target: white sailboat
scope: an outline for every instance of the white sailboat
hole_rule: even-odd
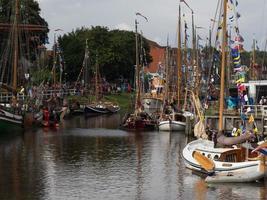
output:
[[[266,170],[265,156],[246,158],[245,154],[246,150],[241,148],[214,148],[214,142],[207,140],[199,139],[194,141],[187,144],[183,151],[183,159],[184,157],[186,167],[192,170],[201,172],[210,175],[204,180],[207,182],[219,183],[220,182],[250,182],[262,179],[265,176]],[[244,139],[245,142],[245,136]]]
[[[186,118],[189,117],[193,117],[193,114],[187,111],[177,111],[174,104],[173,106],[168,106],[168,108],[163,108],[163,112],[167,111],[167,115],[166,113],[162,113],[162,115],[161,115],[158,123],[158,127],[159,131],[184,131],[186,127]],[[177,91],[178,107],[181,103],[179,102],[181,94],[181,76],[182,78],[181,72],[182,62],[181,41],[181,9],[179,5],[179,11],[178,32],[178,39],[177,60],[177,68],[178,72],[177,73],[178,77],[177,82]],[[168,84],[169,74],[168,69],[167,72],[167,81],[167,85],[165,88],[165,92],[169,88]],[[167,62],[167,70],[169,64],[168,61],[168,48],[167,50]],[[165,96],[168,96],[168,92],[166,92]],[[167,101],[168,103],[168,98]]]
[[[204,139],[199,139],[188,144],[185,147],[182,154],[187,168],[197,171],[205,173],[209,175],[204,181],[215,183],[222,182],[249,182],[256,181],[264,177],[266,172],[266,157],[262,154],[253,153],[253,151],[247,147],[245,148],[235,146],[241,144],[249,140],[254,136],[253,133],[247,132],[236,137],[226,137],[223,133],[223,123],[224,99],[224,84],[226,57],[225,45],[226,43],[226,36],[227,0],[224,0],[223,5],[223,19],[222,28],[223,32],[222,51],[221,74],[220,102],[219,119],[219,130],[215,142]],[[231,148],[215,148],[217,142],[223,145],[229,146]],[[198,132],[197,135],[201,135]]]

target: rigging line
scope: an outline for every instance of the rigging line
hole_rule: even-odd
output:
[[[211,54],[209,56],[209,65],[210,63],[208,74],[208,78],[206,86],[206,94],[207,94],[204,99],[204,102],[207,102],[208,96],[208,91],[211,80],[211,75],[213,71],[214,61],[214,54],[216,46],[216,44],[218,40],[217,34],[218,30],[217,30],[215,39],[214,43],[214,47],[210,46],[209,48],[213,48],[210,50],[212,51],[207,53]],[[221,19],[222,12],[223,6],[223,0],[218,0],[217,4],[216,13],[215,11],[214,19],[216,19],[218,13],[219,13],[218,20],[219,18],[218,23],[220,23]],[[213,24],[211,31],[211,35],[210,37],[212,38],[215,26],[215,22],[217,21],[214,21]],[[203,114],[204,115],[205,115],[206,109],[204,109]]]
[[[216,46],[216,44],[218,40],[217,36],[218,30],[217,30],[215,39],[214,43],[214,47],[213,49],[211,45],[210,49],[211,47],[212,49],[209,56],[210,65],[208,75],[207,87],[209,86],[211,78],[211,73],[214,71],[212,71],[214,63],[214,59],[213,57],[215,49],[214,51],[214,49]],[[221,11],[223,1],[219,0],[218,0],[217,5],[216,12],[214,18],[215,19],[216,19],[218,11],[220,10],[219,14],[219,18],[218,23],[220,23],[220,19],[222,10]],[[214,21],[213,26],[211,32],[211,36],[210,36],[212,39],[214,29],[215,27],[215,23]],[[220,5],[220,9],[219,7]]]
[[[240,30],[239,29],[238,18],[237,14],[238,12],[236,10],[237,0],[236,0],[232,3],[234,4],[233,7],[233,11],[234,15],[235,23],[237,30],[236,28],[236,32],[238,35]]]

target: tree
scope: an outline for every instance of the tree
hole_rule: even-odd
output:
[[[85,28],[81,28],[66,34],[59,38],[59,43],[63,51],[65,59],[66,66],[65,71],[68,75],[67,79],[71,81],[75,81],[76,80],[81,69],[84,55],[85,43],[86,39],[88,40],[88,44],[90,61],[90,67],[91,71],[94,71],[94,67],[96,63],[96,58],[100,66],[100,70],[102,77],[104,77],[109,81],[113,81],[118,79],[122,77],[128,79],[132,79],[134,74],[135,56],[135,33],[128,31],[114,30],[110,30],[106,27],[95,26],[97,27]],[[149,54],[149,46],[147,41],[145,40],[144,45],[145,49]],[[150,54],[146,55],[148,64],[152,60]]]
[[[7,74],[6,77],[10,77],[11,71],[3,70],[3,68],[10,69],[12,64],[11,60],[12,56],[12,49],[14,48],[14,44],[11,42],[13,31],[8,24],[12,24],[14,22],[15,14],[15,0],[0,0],[0,22],[1,30],[5,30],[0,32],[0,40],[1,70],[1,74]],[[41,45],[46,43],[48,37],[46,36],[50,29],[46,28],[36,31],[21,28],[19,31],[19,41],[20,67],[19,76],[22,77],[25,72],[30,70],[29,68],[37,59],[38,53],[38,49]],[[18,24],[23,25],[21,24],[29,25],[27,24],[40,25],[45,27],[49,27],[47,23],[40,15],[40,8],[38,2],[31,0],[20,0],[19,9],[20,13],[19,14]],[[6,82],[10,82],[7,79]]]

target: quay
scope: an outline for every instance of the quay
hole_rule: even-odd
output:
[[[254,125],[256,125],[259,134],[262,134],[267,135],[267,106],[263,105],[248,105],[244,106],[245,109],[249,108],[252,110],[246,114],[245,126],[248,130],[252,130]],[[223,125],[224,129],[227,133],[232,131],[234,127],[236,127],[241,123],[242,119],[241,120],[241,115],[237,113],[233,114],[228,113],[223,116]],[[205,118],[205,127],[209,127],[211,129],[218,130],[218,126],[219,116],[217,115],[206,115]],[[249,123],[249,119],[251,115],[252,115],[254,119],[254,123]]]

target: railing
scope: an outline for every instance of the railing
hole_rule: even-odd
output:
[[[64,90],[60,89],[61,90],[48,90],[42,91],[39,93],[37,92],[33,93],[33,96],[41,96],[45,98],[49,98],[50,97],[54,94],[61,97],[72,95],[79,95],[79,91],[78,91],[75,89],[68,89]],[[12,98],[12,93],[8,92],[3,92],[1,93],[0,94],[0,102],[10,102]],[[30,98],[30,97],[29,93],[28,95],[18,93],[16,96],[18,100],[24,100],[28,98]]]
[[[244,110],[248,111],[248,110],[250,111],[246,113],[251,113],[256,117],[267,117],[267,105],[244,105]]]

